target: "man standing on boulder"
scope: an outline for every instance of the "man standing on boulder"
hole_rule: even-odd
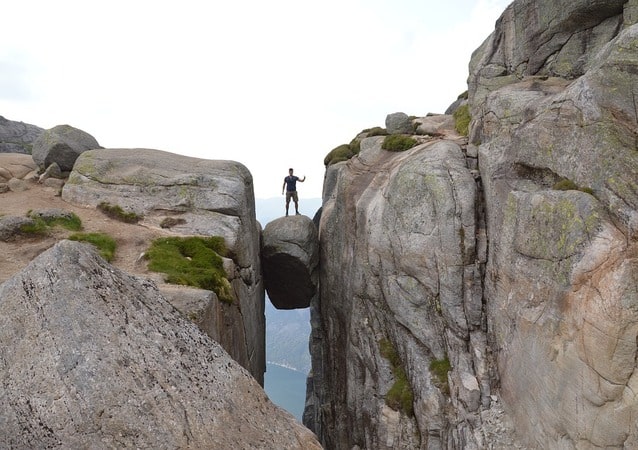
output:
[[[289,176],[285,177],[284,182],[282,186],[282,196],[285,188],[286,192],[286,216],[288,216],[290,199],[292,198],[294,200],[296,215],[300,214],[298,210],[298,197],[296,189],[296,181],[304,182],[306,177],[300,178],[293,175],[293,170],[291,167],[289,170]]]

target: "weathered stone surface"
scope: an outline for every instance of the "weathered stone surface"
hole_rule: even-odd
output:
[[[0,182],[7,182],[12,178],[24,179],[31,173],[37,170],[37,166],[30,155],[11,153],[0,153]]]
[[[479,418],[482,404],[489,408],[490,391],[481,289],[481,264],[478,259],[477,188],[460,146],[452,141],[440,140],[421,145],[400,154],[381,150],[382,137],[363,139],[360,153],[348,162],[329,167],[324,185],[324,200],[319,230],[321,254],[320,302],[313,304],[311,348],[313,363],[304,422],[319,435],[326,448],[461,448],[462,442],[480,448],[482,432]],[[414,414],[386,403],[385,399],[397,379],[384,347],[393,347],[413,395]],[[449,362],[450,374],[436,375],[430,369],[433,364]],[[450,396],[457,410],[449,410]],[[481,334],[483,338],[471,338],[471,334]]]
[[[470,103],[474,119],[470,140],[477,142],[488,220],[489,252],[484,292],[505,407],[513,419],[520,437],[532,448],[632,448],[638,446],[638,430],[634,421],[638,408],[635,392],[638,325],[638,258],[638,206],[636,137],[638,121],[634,99],[638,78],[638,26],[628,24],[629,2],[546,2],[516,1],[508,8],[492,36],[473,56],[470,72]]]
[[[389,134],[413,134],[413,126],[411,121],[408,115],[402,112],[395,112],[397,113],[388,114],[385,121],[386,129]]]
[[[276,448],[320,448],[312,434],[297,423],[292,416],[272,404],[254,379],[224,352],[222,348],[179,314],[160,294],[153,284],[130,276],[107,264],[86,244],[62,241],[32,262],[27,268],[0,286],[0,400],[4,408],[0,420],[0,446],[8,448]]]
[[[429,116],[413,119],[416,126],[415,134],[428,135],[441,135],[447,133],[455,132],[455,122],[453,116],[449,115],[429,115]]]
[[[58,179],[66,178],[63,173],[58,164],[54,162],[50,164],[40,176],[39,176],[38,180],[41,184],[47,179],[52,177]]]
[[[33,144],[39,136],[43,133],[44,129],[33,125],[22,122],[12,121],[0,116],[0,153],[8,153],[31,154]]]
[[[247,347],[245,331],[242,327],[245,321],[242,317],[242,313],[237,303],[230,303],[219,301],[215,293],[211,291],[164,284],[159,287],[162,294],[171,304],[187,318],[196,324],[199,329],[224,347],[242,349]]]
[[[26,225],[34,225],[34,220],[30,218],[26,217],[8,216],[0,216],[0,240],[7,241],[13,238],[17,235],[21,233],[21,228]]]
[[[319,247],[317,229],[312,220],[304,215],[280,218],[268,223],[263,231],[262,257],[265,287],[271,301],[276,308],[282,309],[308,308],[313,297],[318,293],[319,273],[318,275]]]
[[[25,191],[29,189],[29,183],[24,180],[16,178],[13,178],[9,180],[7,184],[10,190],[14,192],[21,192]]]
[[[101,149],[84,152],[80,155],[62,191],[62,197],[65,201],[84,206],[96,206],[103,201],[145,217],[142,224],[159,228],[163,220],[178,214],[183,222],[171,227],[171,232],[180,235],[216,235],[224,238],[233,262],[226,271],[236,297],[230,316],[236,319],[236,335],[222,334],[229,337],[220,341],[223,347],[262,383],[265,368],[264,319],[264,296],[259,249],[259,229],[256,221],[252,177],[244,166],[236,162],[198,159],[151,149]]]
[[[47,208],[45,209],[32,210],[28,217],[35,218],[39,218],[43,219],[47,221],[58,219],[73,219],[73,213],[69,211],[63,209],[57,208]]]
[[[456,110],[462,105],[467,103],[467,96],[463,96],[458,98],[445,110],[444,114],[447,115],[453,115]]]
[[[43,132],[34,143],[32,153],[33,159],[42,171],[53,163],[57,163],[62,171],[70,171],[79,155],[88,150],[97,149],[101,148],[96,139],[88,133],[68,125],[59,125]]]

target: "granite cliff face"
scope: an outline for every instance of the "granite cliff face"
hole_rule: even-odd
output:
[[[638,328],[638,186],[638,107],[636,101],[638,81],[638,31],[637,2],[515,2],[506,10],[494,33],[474,55],[470,67],[470,103],[474,119],[470,141],[478,146],[480,172],[484,183],[490,245],[485,284],[486,306],[503,398],[523,440],[533,447],[576,448],[635,448],[638,444],[636,382],[636,363]],[[557,12],[549,25],[547,10]]]
[[[305,423],[322,437],[326,448],[460,448],[462,442],[486,445],[485,436],[476,430],[482,409],[490,407],[491,385],[482,282],[487,243],[482,216],[477,213],[480,203],[476,175],[468,167],[464,138],[447,129],[446,139],[432,138],[406,152],[394,153],[381,149],[383,137],[366,138],[362,141],[360,154],[347,162],[334,164],[328,168],[324,188],[324,201],[320,225],[321,263],[320,304],[315,304],[311,348],[313,367]],[[403,390],[403,394],[394,399],[394,390]]]
[[[638,446],[636,364],[638,329],[638,185],[638,93],[638,3],[634,1],[515,1],[509,6],[484,44],[474,53],[470,66],[468,103],[472,118],[468,141],[445,129],[402,154],[381,150],[382,137],[364,138],[359,155],[327,167],[320,225],[320,299],[313,304],[311,350],[313,363],[304,422],[319,435],[326,448],[633,448]],[[413,129],[423,128],[418,118]]]

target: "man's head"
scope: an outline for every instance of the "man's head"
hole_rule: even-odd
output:
[[[289,174],[292,175],[293,175],[293,168],[289,168]]]

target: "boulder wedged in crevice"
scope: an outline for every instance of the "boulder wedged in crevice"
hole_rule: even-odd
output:
[[[318,272],[319,250],[318,236],[316,227],[312,220],[305,216],[299,215],[277,219],[267,224],[263,232],[262,261],[265,287],[272,304],[278,309],[293,309],[309,307],[312,299],[318,292]]]

